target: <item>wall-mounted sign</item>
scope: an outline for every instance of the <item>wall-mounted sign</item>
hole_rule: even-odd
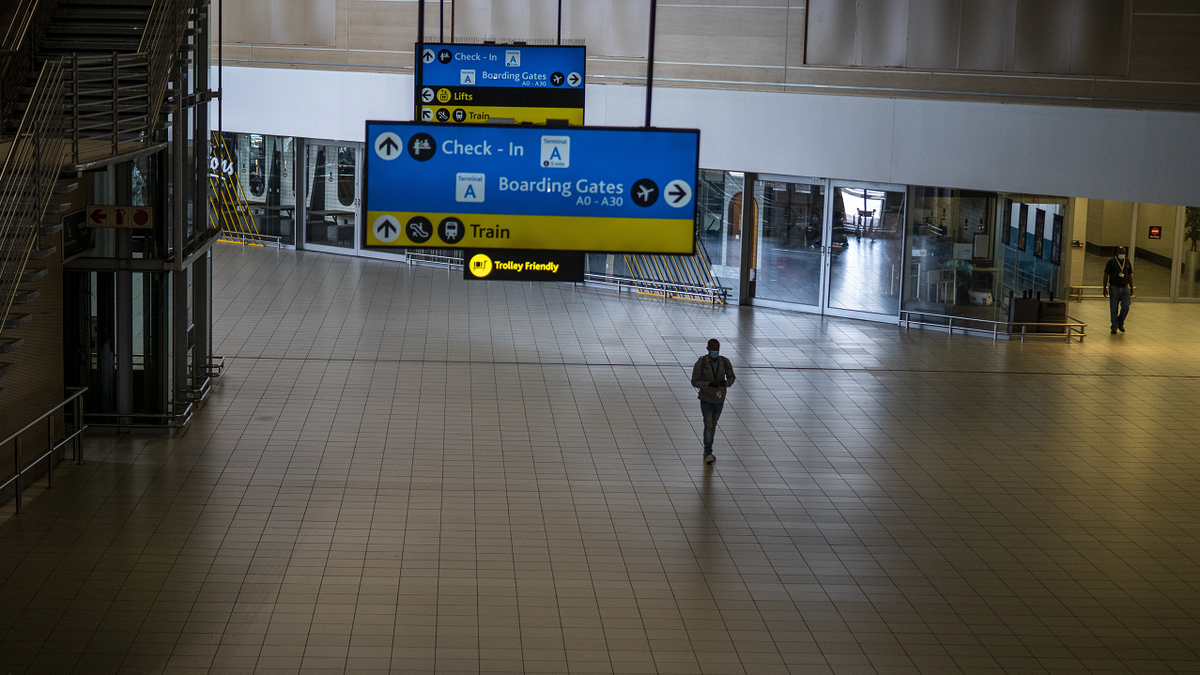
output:
[[[584,278],[584,252],[550,251],[480,250],[468,249],[464,253],[464,279],[469,280],[582,282]]]
[[[425,43],[417,45],[416,53],[421,58],[420,81],[418,87],[420,120],[429,123],[484,123],[494,118],[512,120],[518,123],[544,124],[549,120],[563,120],[571,125],[584,124],[584,80],[586,48],[578,46],[476,45]]]
[[[144,229],[153,229],[153,207],[141,206],[99,205],[88,205],[85,211],[86,217],[86,225],[93,228],[106,227]]]
[[[1162,231],[1161,226],[1150,226],[1148,238],[1151,239],[1161,239]]]
[[[687,254],[694,253],[695,190],[698,167],[699,130],[588,128],[480,125],[447,126],[397,122],[368,122],[363,204],[365,245],[376,248],[410,247],[557,250],[634,253]]]

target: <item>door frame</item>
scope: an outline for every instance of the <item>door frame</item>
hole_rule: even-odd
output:
[[[900,250],[901,260],[897,290],[902,301],[903,293],[903,258],[907,236],[906,222],[908,203],[908,185],[776,174],[755,174],[754,183],[765,181],[822,186],[824,191],[824,210],[822,216],[820,291],[817,305],[790,302],[757,298],[750,294],[748,304],[800,312],[894,324],[899,324],[900,304],[895,314],[885,314],[830,307],[829,300],[833,254],[833,219],[834,189],[839,188],[859,188],[904,194],[904,204],[900,218],[901,228]],[[744,227],[742,232],[753,232],[753,242],[746,236],[743,244],[743,289],[752,272],[757,282],[757,258],[762,244],[759,240],[762,215],[766,210],[760,206],[760,222],[754,223],[752,228]],[[756,186],[743,186],[743,194],[748,194],[753,198]]]
[[[297,149],[297,165],[298,183],[302,188],[298,190],[297,219],[297,247],[306,250],[344,255],[358,255],[362,249],[361,232],[361,186],[364,143],[356,141],[339,141],[324,139],[303,138],[302,142]],[[307,175],[308,166],[307,155],[310,145],[339,147],[353,147],[355,151],[354,198],[351,208],[354,214],[352,223],[353,237],[353,245],[349,248],[309,242],[307,238],[309,225],[307,215],[311,177]]]

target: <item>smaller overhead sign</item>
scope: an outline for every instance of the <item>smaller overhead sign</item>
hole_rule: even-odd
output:
[[[584,252],[550,251],[492,250],[466,249],[464,253],[464,280],[582,282],[584,278]]]
[[[1149,226],[1149,239],[1161,239],[1162,232],[1162,228],[1159,226]]]
[[[88,205],[86,209],[86,225],[95,228],[109,227],[116,228],[152,229],[154,225],[152,207],[142,206],[107,205]]]
[[[583,125],[584,117],[586,47],[578,46],[426,44],[418,48],[421,58],[419,93],[420,121],[432,123],[485,123],[492,119],[512,120],[518,123],[544,124],[549,120],[563,120],[572,125]]]

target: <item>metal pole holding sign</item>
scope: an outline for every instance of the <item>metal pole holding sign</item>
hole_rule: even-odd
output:
[[[556,45],[562,45],[562,0],[558,0],[557,7],[557,36]]]
[[[650,9],[649,36],[646,93],[645,128],[651,126],[652,94],[655,46],[657,0],[651,0]]]
[[[423,62],[424,36],[425,0],[418,0],[418,27],[414,84],[414,121],[420,121],[421,96],[422,68]]]

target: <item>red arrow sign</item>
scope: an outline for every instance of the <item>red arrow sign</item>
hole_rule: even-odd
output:
[[[105,206],[94,206],[88,208],[88,225],[92,227],[102,227],[106,225],[109,217],[109,208]]]

